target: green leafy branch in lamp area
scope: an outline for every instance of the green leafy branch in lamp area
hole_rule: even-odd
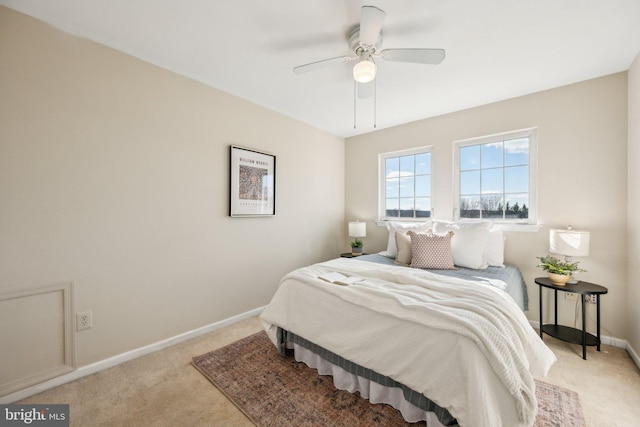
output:
[[[541,261],[537,266],[550,273],[564,275],[571,275],[576,272],[585,272],[587,271],[578,267],[579,262],[564,262],[552,256],[547,256],[543,257],[536,257]]]

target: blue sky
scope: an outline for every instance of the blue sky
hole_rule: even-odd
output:
[[[529,183],[529,159],[528,142],[526,138],[464,147],[460,150],[461,171],[460,181],[461,185],[461,196],[472,196],[498,194],[505,193],[508,200],[512,206],[517,200],[520,206],[527,203]]]
[[[404,156],[397,158],[387,159],[385,165],[387,209],[399,209],[414,210],[413,199],[415,194],[415,209],[420,210],[431,210],[431,153],[424,153],[417,155]],[[397,206],[398,202],[398,197],[400,197],[400,206]]]

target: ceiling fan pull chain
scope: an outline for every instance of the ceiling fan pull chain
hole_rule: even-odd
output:
[[[354,129],[356,129],[356,109],[357,91],[357,84],[355,80],[354,81],[354,103],[353,107],[354,113]]]
[[[374,79],[374,122],[373,124],[374,130],[377,126],[377,83],[377,79]]]

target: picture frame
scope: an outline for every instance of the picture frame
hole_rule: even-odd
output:
[[[230,145],[230,182],[229,215],[233,217],[252,217],[275,216],[276,178],[276,156],[271,154],[235,145]]]

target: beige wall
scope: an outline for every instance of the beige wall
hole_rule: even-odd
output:
[[[530,318],[537,320],[536,256],[547,252],[548,229],[569,224],[592,231],[591,255],[580,262],[588,271],[582,278],[607,286],[611,292],[603,298],[603,334],[627,339],[640,350],[640,286],[626,286],[626,278],[639,275],[640,222],[634,220],[640,188],[640,174],[631,166],[639,162],[640,65],[637,58],[629,73],[629,171],[625,168],[627,151],[627,73],[623,73],[355,137],[344,140],[242,100],[96,44],[67,34],[0,6],[0,270],[0,292],[17,291],[73,280],[76,285],[76,311],[94,310],[94,328],[77,334],[78,364],[85,365],[267,304],[281,276],[294,267],[334,257],[346,249],[345,220],[368,219],[366,252],[382,250],[386,241],[385,231],[372,223],[377,217],[377,154],[383,152],[433,144],[436,217],[451,218],[452,141],[535,126],[539,128],[539,217],[544,226],[538,233],[507,233],[507,259],[520,267],[529,286]],[[228,146],[233,143],[277,154],[277,214],[274,218],[232,219],[227,216],[228,180]],[[561,301],[561,322],[573,322],[573,303]],[[627,226],[627,176],[630,219]],[[630,235],[627,271],[627,227]],[[591,327],[596,313],[589,307]]]
[[[76,283],[76,311],[93,310],[93,328],[77,333],[78,365],[84,365],[261,307],[269,302],[282,275],[296,267],[335,257],[344,246],[344,138],[340,138],[89,41],[67,34],[0,6],[0,293],[70,281]],[[277,216],[267,218],[228,218],[229,144],[238,144],[277,155]]]
[[[538,321],[538,289],[532,280],[544,273],[536,267],[536,257],[548,253],[549,228],[569,225],[592,231],[590,257],[580,259],[581,265],[589,271],[580,278],[607,286],[610,293],[602,298],[602,316],[603,334],[620,338],[627,337],[626,229],[627,73],[620,73],[601,78],[446,115],[347,139],[346,148],[346,220],[356,218],[370,220],[366,242],[369,251],[381,251],[386,243],[386,229],[371,224],[377,217],[378,153],[429,145],[433,145],[433,203],[436,218],[447,219],[452,218],[452,141],[532,127],[538,127],[538,152],[539,156],[538,189],[539,220],[544,227],[537,233],[507,232],[506,260],[519,266],[527,282],[530,302],[528,318]],[[575,302],[560,300],[560,321],[573,326]],[[595,326],[595,310],[592,305],[588,310],[588,327]]]
[[[628,72],[628,84],[629,88],[628,105],[628,229],[628,267],[629,286],[627,291],[628,315],[629,330],[628,335],[629,342],[636,353],[636,357],[640,357],[640,285],[637,279],[640,275],[640,218],[639,214],[640,210],[640,163],[640,52]]]

